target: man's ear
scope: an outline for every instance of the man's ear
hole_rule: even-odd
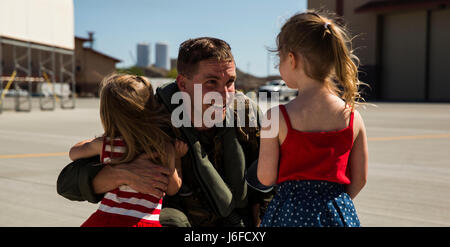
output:
[[[186,92],[187,89],[186,84],[186,77],[180,74],[178,74],[176,80],[177,85],[180,91]]]

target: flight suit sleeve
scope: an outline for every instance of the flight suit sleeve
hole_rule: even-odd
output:
[[[276,192],[273,186],[266,186],[260,183],[257,177],[257,166],[258,162],[257,160],[246,170],[246,182],[248,186],[249,201],[253,204],[259,204],[259,208],[260,218],[262,218],[269,204]]]
[[[92,180],[104,166],[99,162],[99,156],[95,156],[90,158],[82,159],[77,160],[67,165],[60,173],[57,180],[57,193],[62,196],[70,200],[75,201],[87,201],[93,203],[97,203],[103,198],[104,194],[95,194],[92,185]]]

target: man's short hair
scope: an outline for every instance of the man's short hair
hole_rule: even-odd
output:
[[[179,74],[190,77],[196,73],[198,68],[198,63],[203,60],[212,59],[216,59],[219,61],[234,61],[230,45],[226,42],[220,39],[209,37],[199,37],[201,38],[190,39],[185,41],[180,45],[177,63],[177,69]]]

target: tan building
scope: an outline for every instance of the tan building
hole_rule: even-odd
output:
[[[83,95],[90,95],[98,93],[98,86],[100,81],[106,76],[116,71],[116,63],[120,62],[120,60],[104,54],[97,51],[85,45],[84,46],[85,42],[92,42],[92,38],[90,39],[75,37],[75,60],[76,90],[78,94]]]
[[[344,18],[344,22],[348,27],[353,35],[358,35],[353,44],[356,49],[355,53],[361,60],[361,80],[371,85],[372,89],[367,98],[394,101],[435,101],[450,102],[450,45],[450,0],[379,0],[375,1],[365,0],[308,0],[308,9],[328,10],[336,13]]]

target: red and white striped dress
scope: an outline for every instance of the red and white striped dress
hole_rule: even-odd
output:
[[[122,186],[106,193],[100,204],[98,210],[91,215],[80,227],[161,227],[159,221],[159,217],[162,206],[162,199],[152,195],[140,193],[123,184]],[[102,163],[107,164],[114,158],[121,157],[126,151],[126,146],[124,142],[121,138],[115,138],[113,141],[113,150],[111,150],[110,139],[106,137],[103,142],[102,155]]]

